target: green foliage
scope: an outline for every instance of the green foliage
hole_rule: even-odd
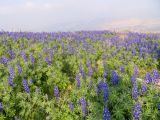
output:
[[[47,39],[47,41],[34,41],[32,37],[29,41],[26,37],[19,37],[15,43],[13,38],[8,36],[6,45],[3,44],[3,37],[0,35],[0,57],[5,56],[9,58],[8,50],[14,50],[16,56],[6,64],[0,64],[0,101],[3,105],[3,110],[0,114],[0,119],[11,120],[17,117],[18,118],[24,120],[76,120],[103,120],[103,110],[104,106],[108,107],[111,114],[111,120],[132,120],[133,107],[135,102],[132,97],[131,92],[132,92],[131,77],[133,73],[133,68],[135,64],[138,66],[138,78],[143,78],[146,72],[150,71],[158,66],[159,59],[153,60],[153,53],[147,53],[146,58],[140,57],[136,46],[132,45],[127,48],[136,50],[136,55],[133,56],[131,51],[126,51],[124,47],[121,46],[119,52],[117,52],[119,46],[115,45],[109,46],[110,43],[104,44],[107,40],[102,41],[100,40],[92,40],[88,38],[80,41],[63,37],[60,39]],[[141,116],[141,120],[158,120],[160,117],[160,113],[157,108],[158,102],[160,102],[160,89],[152,85],[147,85],[148,89],[146,93],[142,96],[140,91],[142,82],[137,82],[139,94],[138,99],[142,105]],[[106,103],[103,100],[102,90],[98,95],[94,92],[99,80],[103,80],[107,82],[109,87],[109,99]],[[83,95],[87,103],[87,116],[83,117],[81,107],[79,100]],[[120,78],[118,85],[112,86],[111,70],[116,70]],[[79,65],[81,64],[86,77],[80,76],[80,89],[77,88],[76,81],[76,74],[79,73]],[[13,86],[9,86],[8,81],[9,72],[8,65],[12,66],[14,71]],[[27,79],[30,91],[29,93],[26,93],[23,87],[22,80]],[[87,63],[90,59],[93,72],[92,78],[88,75],[89,71]],[[19,53],[20,48],[25,52],[28,59],[26,63],[23,58]],[[54,86],[58,86],[59,92],[59,97],[58,100],[54,94]],[[117,34],[108,33],[101,36],[106,36],[107,39],[116,37]],[[74,106],[73,111],[70,110],[68,105],[69,101],[72,101]],[[22,68],[22,74],[19,73],[16,64],[18,63]],[[35,59],[34,65],[30,60],[30,56],[32,53]],[[102,58],[105,51],[107,56],[104,65]],[[83,47],[84,43],[91,47],[85,51]],[[49,57],[51,64],[49,65],[45,60],[47,55]],[[121,65],[124,65],[124,73],[119,70]],[[105,79],[103,76],[105,68],[107,71],[107,76]],[[90,89],[88,87],[89,81],[92,80],[92,85]],[[68,45],[74,49],[70,52]],[[50,48],[53,53],[53,56],[50,55]],[[126,52],[126,59],[124,56],[124,52]],[[64,50],[62,46],[62,41],[64,45]],[[116,51],[114,56],[112,54]],[[41,53],[42,58],[39,57]],[[150,40],[149,38],[144,41]],[[54,48],[55,44],[57,48]],[[122,59],[118,58],[122,57]]]

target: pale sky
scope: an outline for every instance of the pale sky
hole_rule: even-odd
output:
[[[39,32],[44,31],[63,31],[86,30],[101,30],[106,29],[125,28],[130,29],[132,28],[136,29],[141,28],[146,29],[156,29],[160,30],[160,0],[0,0],[0,30],[11,31],[35,31]]]

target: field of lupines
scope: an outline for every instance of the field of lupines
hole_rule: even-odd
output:
[[[160,66],[160,34],[146,33],[136,33],[130,32],[122,33],[107,31],[81,31],[77,32],[42,33],[22,32],[0,32],[0,120],[72,120],[160,120],[160,87],[158,86]]]

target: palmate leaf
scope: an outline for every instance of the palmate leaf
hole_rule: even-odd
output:
[[[115,108],[114,108],[112,112],[113,114],[113,115],[112,119],[123,120],[124,118],[124,113],[123,109],[117,107]]]

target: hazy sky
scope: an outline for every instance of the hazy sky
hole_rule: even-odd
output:
[[[0,0],[0,29],[14,31],[20,31],[18,30],[27,31],[63,31],[84,30],[96,30],[109,29],[121,27],[140,26],[156,26],[160,27],[160,0]]]

